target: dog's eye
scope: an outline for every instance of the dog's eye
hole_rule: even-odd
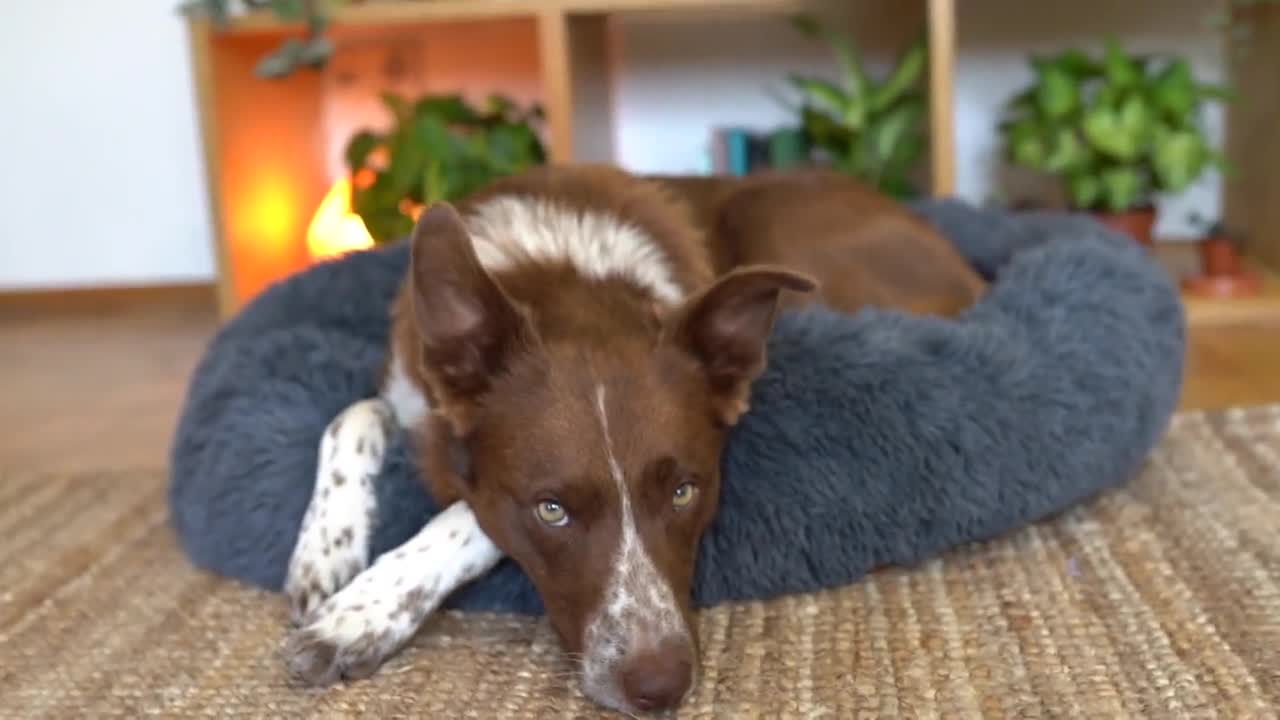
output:
[[[553,500],[545,500],[538,503],[535,509],[536,514],[541,522],[553,527],[562,527],[568,524],[569,518],[568,513],[561,504]]]
[[[676,509],[683,509],[689,507],[696,498],[697,488],[693,483],[686,482],[677,487],[673,495],[673,504]]]

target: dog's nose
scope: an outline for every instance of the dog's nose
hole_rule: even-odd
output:
[[[641,711],[652,711],[672,708],[680,703],[691,686],[693,674],[693,663],[692,650],[688,642],[681,639],[662,643],[657,649],[639,653],[625,661],[621,669],[621,685],[628,702]]]

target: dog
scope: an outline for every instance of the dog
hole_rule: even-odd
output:
[[[354,403],[333,419],[322,436],[315,487],[284,582],[294,624],[283,650],[290,677],[313,686],[366,677],[402,646],[449,594],[510,557],[532,579],[563,648],[574,658],[584,695],[600,705],[631,714],[677,707],[697,684],[698,643],[689,605],[698,541],[717,511],[721,453],[733,425],[749,408],[751,385],[766,366],[766,346],[778,311],[819,303],[850,313],[869,305],[944,316],[961,312],[983,295],[985,284],[947,241],[897,203],[840,174],[818,170],[771,172],[739,178],[640,177],[606,165],[546,166],[500,180],[455,205],[439,202],[422,211],[411,236],[410,267],[389,313],[393,332],[379,396]],[[431,493],[444,510],[411,539],[368,565],[369,537],[378,520],[375,485],[387,445],[398,427],[412,431]]]

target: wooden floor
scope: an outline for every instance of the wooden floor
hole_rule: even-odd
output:
[[[217,325],[210,292],[203,301],[88,308],[76,307],[35,311],[6,307],[0,298],[0,474],[50,471],[164,467],[170,439],[189,375]]]
[[[209,297],[186,293],[162,302],[79,305],[39,310],[0,304],[0,476],[18,472],[163,467],[188,376],[217,324]],[[1192,328],[1183,408],[1207,408],[1280,402],[1280,320]]]

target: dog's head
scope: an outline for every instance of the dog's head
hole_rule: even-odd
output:
[[[594,701],[632,713],[677,705],[692,687],[697,673],[697,641],[690,615],[690,593],[699,538],[715,513],[719,490],[719,462],[728,429],[746,409],[750,385],[765,366],[765,350],[782,290],[809,291],[808,279],[773,267],[738,270],[674,308],[661,308],[636,289],[608,279],[585,282],[543,267],[536,273],[505,272],[501,283],[483,269],[461,218],[449,205],[439,204],[424,213],[413,236],[411,290],[418,369],[431,391],[435,407],[424,437],[429,473],[449,477],[457,494],[471,504],[483,530],[528,573],[541,595],[550,621],[580,671],[583,690]]]

